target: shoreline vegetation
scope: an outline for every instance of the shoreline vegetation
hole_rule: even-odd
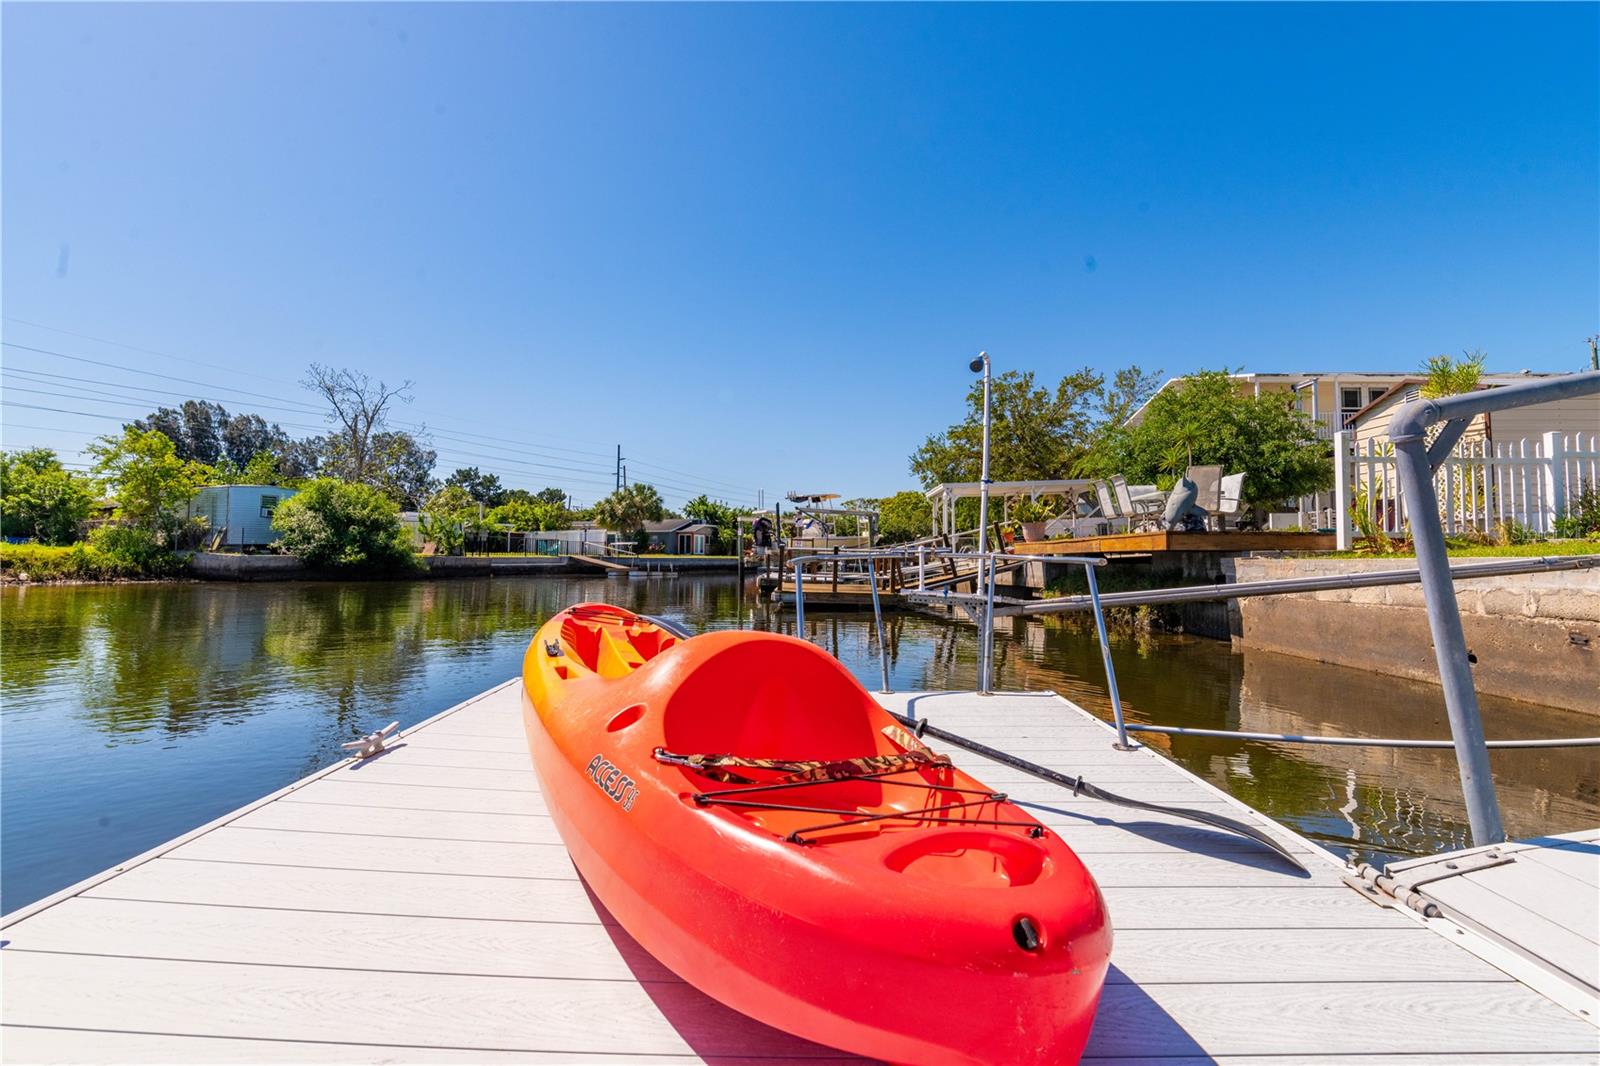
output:
[[[188,570],[188,553],[172,553],[153,568],[107,553],[89,542],[63,546],[0,543],[0,586],[213,582],[235,580],[248,584],[250,580],[199,576]],[[557,559],[561,557],[494,552],[456,556],[413,556],[411,561],[382,566],[308,568],[315,580],[434,580],[448,575],[430,573],[427,560],[434,558],[470,561]],[[1447,545],[1450,558],[1474,558],[1600,555],[1600,541],[1572,539],[1518,544],[1491,544],[1454,540]],[[1395,543],[1386,551],[1292,552],[1288,556],[1315,559],[1415,559],[1409,544]],[[683,562],[734,563],[736,555],[688,555],[663,553],[638,556],[636,561],[643,564]],[[1124,591],[1174,586],[1144,580],[1121,584],[1113,571],[1102,577],[1102,591]],[[1045,591],[1052,596],[1083,591],[1057,582]],[[1141,627],[1157,621],[1145,615],[1136,620]],[[263,557],[287,559],[287,554],[271,553]],[[1120,608],[1120,612],[1135,612],[1130,608]]]
[[[159,566],[146,568],[110,557],[88,543],[60,546],[0,543],[0,586],[67,585],[100,585],[146,583],[253,583],[267,579],[266,575],[232,578],[211,573],[197,573],[189,567],[190,556],[205,553],[173,552]],[[283,560],[286,565],[304,567],[288,579],[323,581],[439,580],[483,575],[470,564],[481,563],[490,568],[497,561],[509,562],[548,563],[553,573],[571,572],[555,565],[563,556],[492,552],[450,556],[414,554],[409,560],[383,565],[342,566],[305,564],[303,558],[284,553],[226,554],[233,559]],[[712,564],[706,569],[734,568],[736,555],[689,555],[661,553],[640,556],[633,560],[645,569],[654,564]],[[449,562],[435,570],[433,560]]]
[[[645,562],[674,558],[651,550],[646,525],[668,518],[692,519],[714,528],[714,553],[732,552],[736,522],[753,510],[701,494],[673,512],[653,485],[635,480],[583,509],[561,488],[509,488],[493,473],[466,466],[438,481],[427,435],[388,430],[387,416],[394,404],[410,399],[413,382],[392,387],[363,373],[312,364],[304,384],[326,407],[329,433],[297,440],[257,414],[232,414],[214,402],[193,400],[160,409],[87,446],[94,463],[87,475],[69,469],[47,448],[0,453],[0,526],[11,541],[0,552],[0,579],[4,584],[186,579],[186,551],[241,534],[184,516],[203,485],[274,485],[293,491],[268,511],[277,554],[294,557],[317,577],[405,576],[429,565],[427,556],[465,558],[512,539],[591,523],[640,548]],[[1306,415],[1285,405],[1281,396],[1245,395],[1225,368],[1188,374],[1173,388],[1158,387],[1162,374],[1131,366],[1108,375],[1086,368],[1049,385],[1029,371],[1009,371],[994,378],[992,479],[1030,481],[1117,474],[1166,487],[1199,462],[1246,472],[1242,495],[1256,523],[1282,500],[1332,488],[1330,450]],[[1557,540],[1510,522],[1451,547],[1454,556],[1582,554],[1600,550],[1600,486],[1581,485],[1553,526]],[[919,485],[973,481],[981,475],[984,388],[973,385],[961,420],[930,436],[907,458]],[[884,497],[846,500],[846,508],[875,510],[879,544],[900,544],[932,533],[931,513],[924,492],[909,488]],[[1441,394],[1464,390],[1482,368],[1475,354],[1462,362],[1440,356],[1427,363],[1428,389]],[[1357,557],[1407,557],[1407,546],[1374,526],[1366,507],[1356,506]],[[1023,501],[998,524],[1012,535],[1075,502],[1064,496],[1053,508],[1040,499]],[[957,529],[976,525],[979,501],[965,498],[956,503]],[[859,532],[855,516],[842,514],[832,524],[841,536]]]

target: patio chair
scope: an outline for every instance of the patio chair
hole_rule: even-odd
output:
[[[1223,476],[1223,467],[1218,465],[1189,466],[1185,476],[1196,485],[1195,506],[1209,514],[1217,512],[1221,506],[1221,483]]]
[[[1115,531],[1115,526],[1118,521],[1122,522],[1125,530],[1129,525],[1129,516],[1119,510],[1113,489],[1105,480],[1098,479],[1092,482],[1101,515],[1106,521],[1108,531]]]
[[[1220,479],[1220,501],[1216,512],[1219,530],[1225,528],[1226,516],[1240,512],[1242,504],[1242,487],[1245,477],[1244,472],[1225,476]]]
[[[1114,495],[1122,514],[1128,517],[1130,532],[1135,525],[1141,529],[1154,528],[1165,504],[1165,494],[1161,493],[1153,486],[1130,486],[1121,475],[1113,475],[1110,480]]]

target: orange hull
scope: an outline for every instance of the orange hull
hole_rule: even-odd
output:
[[[1072,850],[1023,811],[962,772],[940,764],[808,784],[783,769],[706,770],[658,761],[658,751],[827,762],[873,756],[904,760],[915,744],[837,662],[809,643],[774,635],[724,631],[685,641],[622,609],[586,604],[557,615],[538,632],[524,660],[525,720],[534,763],[553,817],[579,871],[623,927],[661,962],[705,993],[762,1022],[833,1047],[898,1062],[1055,1064],[1076,1062],[1087,1038],[1109,959],[1111,930],[1099,889]]]

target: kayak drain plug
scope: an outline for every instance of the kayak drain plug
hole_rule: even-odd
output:
[[[1041,942],[1038,932],[1031,918],[1024,915],[1015,921],[1012,932],[1015,941],[1022,949],[1030,952],[1039,950]]]

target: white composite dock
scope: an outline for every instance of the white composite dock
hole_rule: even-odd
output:
[[[850,1058],[747,1020],[699,994],[646,955],[584,889],[549,821],[524,745],[518,685],[509,682],[405,732],[402,743],[365,763],[342,763],[6,918],[0,931],[5,1062],[300,1062],[802,1063]],[[1106,893],[1116,932],[1113,965],[1084,1061],[1102,1063],[1575,1063],[1600,1057],[1600,1029],[1459,945],[1454,925],[1377,906],[1341,882],[1341,867],[1330,857],[1151,752],[1114,752],[1104,725],[1055,695],[909,694],[883,698],[887,704],[1131,796],[1232,812],[1271,829],[1305,858],[1307,877],[1241,837],[1092,801],[954,750],[957,763],[1026,804],[1080,853]]]

